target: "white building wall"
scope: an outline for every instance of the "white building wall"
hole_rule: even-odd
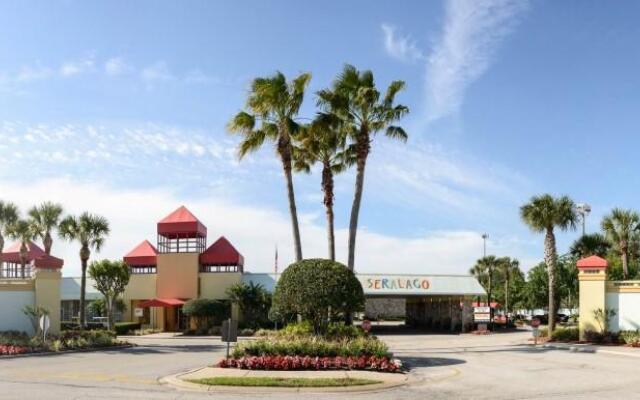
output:
[[[610,320],[609,329],[614,332],[625,330],[635,330],[640,329],[640,293],[621,293],[611,292],[606,295],[606,308],[615,310],[617,315]]]
[[[28,317],[21,311],[25,305],[35,305],[34,291],[0,291],[0,331],[5,331],[12,330],[23,331],[32,334],[32,326]]]

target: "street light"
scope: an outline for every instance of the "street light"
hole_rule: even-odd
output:
[[[488,234],[487,233],[483,233],[481,236],[483,240],[483,257],[486,257],[486,239],[488,238]]]
[[[582,222],[582,233],[583,237],[585,235],[586,219],[587,215],[591,212],[591,207],[589,204],[585,203],[578,203],[576,206],[576,210],[578,214],[580,214]]]

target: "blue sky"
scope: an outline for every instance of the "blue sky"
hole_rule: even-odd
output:
[[[233,149],[238,140],[224,131],[227,120],[242,107],[250,79],[280,70],[290,76],[306,70],[313,74],[302,115],[313,116],[315,91],[328,85],[345,62],[373,70],[381,88],[395,78],[407,81],[407,89],[397,99],[412,109],[403,123],[411,138],[406,145],[377,139],[368,167],[357,266],[362,271],[465,273],[482,251],[481,232],[489,232],[489,252],[521,258],[525,270],[542,257],[542,237],[530,233],[519,220],[518,207],[535,193],[567,194],[594,207],[587,229],[597,230],[599,219],[614,206],[634,207],[637,193],[635,178],[640,55],[637,49],[640,27],[633,18],[640,10],[639,3],[622,2],[613,7],[601,2],[484,0],[409,3],[256,1],[238,2],[82,2],[78,1],[4,2],[0,6],[0,197],[17,202],[23,209],[46,198],[62,202],[71,213],[89,209],[109,217],[114,231],[100,257],[119,257],[143,239],[154,239],[154,223],[182,203],[190,208],[209,226],[210,242],[223,233],[244,253],[251,271],[271,271],[274,246],[279,245],[282,265],[293,257],[283,180],[271,147],[239,163]],[[306,256],[325,256],[324,218],[317,175],[295,177]],[[352,172],[337,181],[338,256],[343,258],[353,182]],[[65,275],[78,273],[75,247],[58,242],[53,250],[66,258]],[[560,252],[565,251],[575,233],[559,235]]]

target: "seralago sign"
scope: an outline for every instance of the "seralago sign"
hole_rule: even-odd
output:
[[[375,275],[368,275],[366,276],[358,276],[363,288],[364,292],[369,294],[382,293],[396,293],[400,294],[409,292],[416,293],[416,292],[427,293],[431,286],[430,280],[425,277],[415,276]]]

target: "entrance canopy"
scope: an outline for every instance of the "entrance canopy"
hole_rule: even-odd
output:
[[[163,298],[159,299],[153,299],[142,302],[138,304],[138,307],[144,308],[151,307],[171,307],[184,305],[185,301],[179,299],[171,298]]]

